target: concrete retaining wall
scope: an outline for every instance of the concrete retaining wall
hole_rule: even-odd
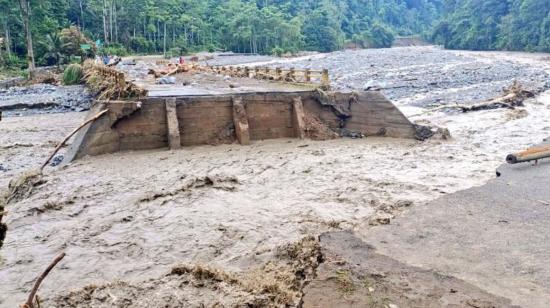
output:
[[[236,95],[194,96],[160,98],[148,97],[139,102],[114,101],[97,103],[90,111],[90,117],[105,109],[110,109],[107,114],[79,132],[69,150],[67,157],[68,161],[88,155],[96,155],[128,150],[136,150],[224,143],[232,142],[236,140],[242,144],[248,144],[252,141],[279,138],[303,138],[305,129],[304,120],[308,117],[315,117],[334,131],[346,130],[361,133],[367,136],[385,136],[403,138],[415,138],[415,128],[407,118],[388,100],[380,92],[340,93],[321,93],[313,91],[287,93],[249,93]]]

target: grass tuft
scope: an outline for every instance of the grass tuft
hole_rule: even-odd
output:
[[[71,85],[80,84],[81,81],[83,77],[83,70],[81,65],[77,64],[70,64],[65,70],[63,76],[63,83],[66,85]]]

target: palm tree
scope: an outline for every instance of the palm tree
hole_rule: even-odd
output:
[[[53,32],[55,33],[47,34],[45,37],[44,44],[46,52],[45,53],[44,57],[46,58],[50,58],[55,59],[55,63],[58,67],[59,69],[59,66],[63,57],[63,45],[60,37],[57,33]]]

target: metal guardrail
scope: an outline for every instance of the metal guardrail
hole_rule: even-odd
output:
[[[235,77],[242,77],[286,82],[308,84],[319,84],[324,87],[330,87],[330,79],[328,69],[320,70],[301,69],[289,68],[290,69],[264,67],[232,66],[208,66],[208,68],[219,74],[223,74]]]

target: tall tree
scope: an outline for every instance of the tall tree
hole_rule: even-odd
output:
[[[19,0],[20,7],[23,24],[26,37],[27,48],[27,52],[28,66],[29,76],[32,78],[34,74],[35,67],[35,63],[33,41],[32,32],[30,22],[30,14],[31,9],[28,0]]]

